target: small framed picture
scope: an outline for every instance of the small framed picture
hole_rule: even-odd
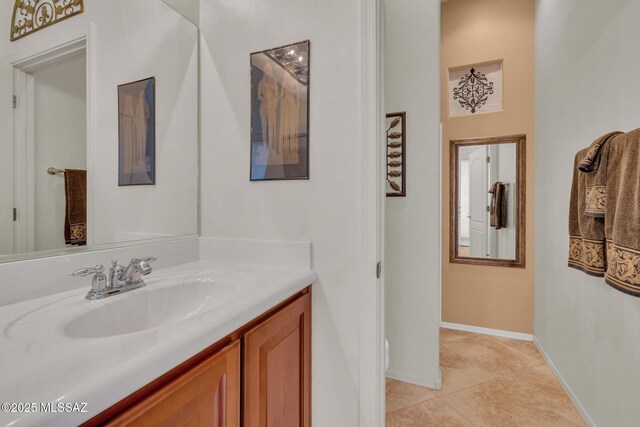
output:
[[[251,156],[250,181],[305,179],[309,179],[309,69],[310,41],[302,42],[251,54],[250,60],[251,72]]]
[[[155,77],[146,79],[118,86],[119,145],[119,159],[118,186],[145,185],[155,185]]]
[[[386,159],[387,171],[386,184],[387,190],[387,197],[406,197],[406,173],[405,169],[406,165],[406,112],[398,112],[386,114],[387,157]]]

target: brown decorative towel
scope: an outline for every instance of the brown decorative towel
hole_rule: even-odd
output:
[[[608,156],[606,170],[602,175],[602,182],[606,187],[605,224],[605,234],[607,241],[606,256],[607,262],[606,283],[621,291],[636,296],[640,296],[640,128],[631,132],[617,136],[609,143]]]
[[[596,166],[589,172],[574,172],[574,185],[572,191],[570,218],[570,230],[571,240],[569,265],[600,276],[604,274],[606,283],[623,292],[640,297],[640,129],[624,134],[611,134],[602,145]],[[588,156],[590,148],[580,152],[576,157],[577,166]]]
[[[86,170],[65,169],[65,183],[66,209],[64,231],[65,243],[73,245],[86,245],[87,234],[86,221]]]
[[[490,211],[490,226],[498,230],[507,227],[508,213],[508,185],[501,182],[495,182],[492,186],[489,192],[491,194]]]
[[[579,163],[578,168],[580,171],[588,173],[588,172],[592,172],[598,169],[599,163],[603,149],[603,148],[610,139],[622,133],[622,132],[617,131],[606,134],[595,140],[586,151],[586,153]]]
[[[579,170],[579,166],[590,148],[586,148],[578,152],[575,157],[573,172],[573,180],[571,192],[569,216],[569,232],[570,238],[569,259],[568,266],[578,269],[588,274],[600,277],[604,277],[606,265],[605,252],[604,219],[585,215],[586,207],[586,199],[587,180],[592,181],[593,175],[584,173]]]

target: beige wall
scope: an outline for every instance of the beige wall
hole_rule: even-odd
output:
[[[458,138],[523,134],[527,135],[527,184],[526,265],[525,269],[454,264],[449,263],[449,238],[443,238],[442,304],[442,321],[447,322],[532,334],[534,317],[534,208],[533,160],[534,152],[534,0],[452,0],[442,4],[441,37],[441,114],[443,125],[443,236],[449,236],[449,141]],[[483,63],[503,59],[503,101],[504,111],[500,112],[453,118],[449,118],[447,94],[448,69],[468,65]]]

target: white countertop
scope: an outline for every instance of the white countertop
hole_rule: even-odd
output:
[[[3,333],[0,337],[0,403],[37,404],[38,411],[30,413],[14,413],[0,412],[0,425],[39,426],[61,426],[76,425],[88,420],[196,354],[262,314],[315,281],[317,277],[313,271],[305,269],[292,269],[201,261],[156,271],[146,278],[147,287],[98,301],[91,302],[84,299],[90,283],[84,288],[0,307],[0,323]],[[186,273],[199,271],[233,275],[249,282],[241,294],[220,307],[165,326],[127,334],[100,338],[72,338],[62,333],[62,326],[95,306],[162,286],[182,272]],[[40,403],[86,403],[86,412],[56,413],[44,413],[40,411]]]

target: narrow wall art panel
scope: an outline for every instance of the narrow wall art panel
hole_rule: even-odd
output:
[[[449,69],[449,115],[452,117],[472,115],[482,113],[498,112],[503,110],[502,62],[495,62],[486,64]]]
[[[406,197],[406,191],[405,155],[406,147],[406,112],[399,112],[397,113],[387,113],[386,120],[387,150],[387,176],[387,197]]]
[[[302,42],[251,54],[251,152],[250,181],[300,179],[309,179],[309,69],[310,41]]]
[[[119,159],[118,186],[143,185],[155,185],[155,77],[146,79],[118,86],[119,139]]]

